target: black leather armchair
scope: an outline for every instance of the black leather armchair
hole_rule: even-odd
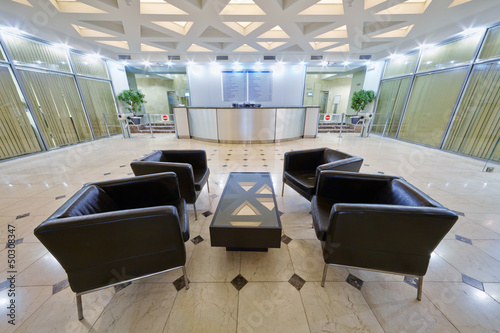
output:
[[[185,267],[186,253],[184,242],[189,239],[189,228],[185,202],[180,196],[176,174],[170,172],[159,174],[86,184],[51,216],[34,230],[34,234],[58,261],[67,273],[70,287],[76,294],[79,320],[83,318],[81,295],[108,287],[182,267],[186,289],[189,288]]]
[[[313,224],[318,238],[322,243],[325,265],[322,286],[324,286],[328,265],[339,265],[418,277],[419,281],[417,299],[421,299],[423,277],[427,271],[431,254],[458,219],[457,214],[445,208],[401,178],[392,176],[330,171],[322,171],[319,177],[317,192],[311,201]]]
[[[318,178],[320,172],[324,170],[332,170],[358,172],[363,162],[362,158],[353,156],[339,151],[327,148],[320,148],[316,149],[299,150],[286,152],[284,156],[284,164],[283,179],[282,196],[284,193],[284,185],[287,184],[305,198],[310,201],[316,190],[316,185]]]
[[[209,192],[209,185],[208,180],[210,173],[207,163],[206,151],[202,150],[158,150],[143,157],[131,163],[131,168],[136,176],[150,174],[165,172],[175,172],[178,178],[181,195],[188,204],[193,204],[195,218],[197,220],[196,201],[206,183]]]

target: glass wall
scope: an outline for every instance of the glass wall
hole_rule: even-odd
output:
[[[90,140],[108,135],[103,115],[107,115],[110,135],[121,132],[116,115],[117,110],[105,60],[93,55],[86,55],[34,39],[1,32],[0,61],[6,61],[6,65],[0,65],[0,139],[0,159],[41,151]],[[9,52],[4,54],[2,48]]]
[[[394,57],[387,61],[377,100],[377,105],[371,132],[483,159],[488,159],[491,155],[491,161],[500,163],[500,149],[496,146],[500,136],[500,25],[485,31],[443,42],[439,45],[404,56]],[[416,71],[411,70],[412,66],[417,67]]]
[[[495,62],[475,66],[466,91],[463,97],[459,108],[455,115],[454,119],[445,144],[444,149],[463,154],[487,159],[490,155],[500,134],[500,64]],[[492,157],[493,161],[500,161],[500,148]]]
[[[33,123],[26,105],[20,96],[19,91],[9,67],[5,65],[0,65],[0,81],[2,86],[0,90],[0,159],[3,159],[20,155],[41,151],[41,148],[36,135],[36,129]]]
[[[400,130],[399,138],[409,141],[435,147],[439,147],[451,114],[468,69],[459,69],[433,74],[424,75],[416,77],[411,93],[409,101]]]
[[[108,75],[106,65],[104,61],[93,55],[82,55],[74,52],[70,52],[71,59],[73,63],[74,67],[76,73],[82,75],[95,77],[99,78],[108,79]]]
[[[111,82],[84,78],[78,78],[79,83],[94,133],[96,138],[100,138],[108,135],[106,127],[106,121],[108,125],[110,134],[116,134],[121,132],[119,122],[116,113],[116,107],[112,92]],[[106,118],[105,120],[103,114],[105,114]]]
[[[404,77],[406,78],[388,80],[381,83],[379,93],[379,97],[371,131],[375,133],[385,134],[387,136],[392,137],[396,136],[404,106],[408,93],[411,81],[411,77]]]
[[[421,60],[418,68],[418,72],[443,69],[468,64],[471,62],[480,40],[483,34],[477,34],[448,43],[442,45],[429,48],[423,50]]]
[[[479,59],[483,60],[497,58],[500,56],[500,26],[495,28],[488,31],[486,40],[484,44],[480,54]]]
[[[8,34],[2,34],[3,39],[15,65],[24,65],[64,72],[71,72],[67,54],[67,51],[62,48],[58,48],[48,44],[34,41],[29,39]]]
[[[21,81],[26,91],[29,100],[33,108],[49,148],[53,148],[85,141],[91,140],[92,136],[79,94],[73,77],[69,75],[47,73],[31,70],[19,70]]]
[[[393,77],[408,75],[413,73],[415,69],[417,63],[418,57],[418,52],[410,54],[397,56],[387,62],[384,72],[384,78],[388,78]]]

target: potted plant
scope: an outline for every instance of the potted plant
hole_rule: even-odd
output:
[[[354,92],[351,101],[351,108],[356,111],[356,116],[351,117],[351,120],[353,124],[357,123],[361,117],[360,115],[359,117],[359,112],[364,110],[366,106],[372,102],[375,98],[375,92],[372,90],[362,90],[364,89]]]
[[[125,90],[120,93],[117,97],[118,100],[126,104],[125,109],[133,113],[134,117],[132,117],[132,120],[137,126],[140,122],[140,117],[137,116],[137,113],[142,109],[142,104],[147,103],[144,99],[146,96],[139,91],[134,89],[128,89],[130,90]]]

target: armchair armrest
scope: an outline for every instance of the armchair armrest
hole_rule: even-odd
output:
[[[173,172],[162,172],[129,178],[106,181],[97,182],[86,184],[87,186],[94,185],[98,186],[104,190],[114,201],[121,209],[126,209],[150,207],[176,204],[181,198],[178,182],[178,176]],[[135,163],[158,164],[158,162],[133,162]]]
[[[102,213],[73,217],[49,219],[36,228],[34,232],[36,236],[59,262],[68,274],[72,290],[76,292],[90,290],[110,283],[109,279],[114,279],[118,282],[146,274],[184,265],[186,257],[184,243],[182,237],[176,208],[172,206],[162,206],[149,208]]]
[[[374,202],[375,196],[394,179],[401,179],[400,177],[387,175],[355,173],[356,172],[333,171],[328,170],[321,171],[318,177],[316,195],[332,199],[336,202],[355,203],[363,202],[368,203]]]
[[[342,171],[353,172],[359,172],[363,162],[363,159],[359,157],[352,157],[340,160],[339,160],[321,165],[317,167],[316,172],[316,179],[319,180],[319,176],[320,172],[328,170]]]
[[[206,150],[163,150],[161,151],[166,162],[170,162],[187,163],[191,165],[193,169],[208,169],[207,162]]]
[[[301,170],[315,170],[318,165],[319,165],[324,152],[325,148],[319,148],[317,149],[312,149],[289,151],[284,154],[284,171]]]

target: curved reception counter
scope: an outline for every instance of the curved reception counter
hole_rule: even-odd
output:
[[[253,142],[258,143],[277,142],[302,138],[317,138],[319,115],[319,107],[278,107],[246,108],[221,108],[199,107],[175,107],[174,111],[176,136],[181,139],[188,138],[225,143],[242,143]]]

